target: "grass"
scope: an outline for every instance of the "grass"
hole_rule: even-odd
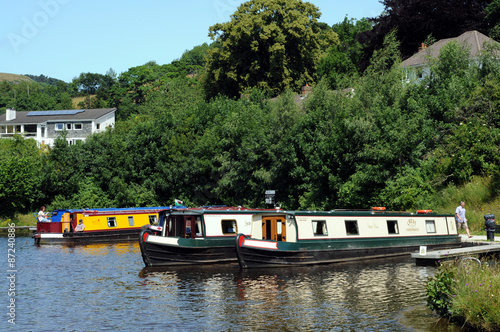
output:
[[[15,223],[17,227],[18,226],[36,226],[36,221],[35,217],[31,214],[17,214],[15,217],[11,218],[0,218],[0,227],[8,227],[8,224],[13,223]]]
[[[31,80],[29,77],[21,75],[5,73],[0,73],[0,81],[4,81],[5,80],[11,82],[32,81]]]
[[[427,285],[428,305],[439,314],[461,324],[467,325],[475,330],[490,331],[500,331],[500,261],[490,259],[481,261],[480,266],[477,259],[466,260],[443,263],[435,276],[430,279]]]
[[[495,214],[496,219],[500,214],[500,196],[498,196],[495,187],[496,185],[493,177],[474,177],[472,181],[462,187],[450,186],[437,194],[436,201],[440,211],[454,214],[456,208],[462,200],[465,201],[466,215],[469,228],[472,234],[485,234],[484,225],[484,215],[489,214]]]
[[[72,103],[74,108],[77,109],[79,108],[78,105],[81,102],[85,101],[86,98],[90,96],[78,96],[80,97],[76,97],[72,98]],[[97,96],[95,95],[90,95],[91,98]]]

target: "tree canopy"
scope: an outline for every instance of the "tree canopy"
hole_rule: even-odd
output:
[[[454,37],[471,30],[486,31],[485,10],[491,0],[385,0],[381,1],[384,6],[384,11],[380,16],[370,19],[374,24],[373,29],[366,31],[360,35],[361,41],[369,45],[368,50],[365,55],[365,69],[368,64],[368,60],[374,50],[381,47],[385,36],[391,31],[397,29],[397,38],[401,44],[401,51],[403,58],[410,56],[417,52],[418,48],[430,34],[437,40]]]
[[[330,30],[322,31],[317,21],[321,14],[317,7],[307,2],[292,0],[252,0],[242,4],[232,16],[229,22],[216,24],[209,29],[209,36],[215,40],[215,47],[208,52],[207,75],[205,86],[207,96],[211,98],[221,94],[233,97],[238,96],[247,89],[257,87],[267,91],[272,95],[276,95],[290,88],[296,90],[305,84],[315,82],[316,70],[322,54],[328,47],[337,43],[337,35]]]

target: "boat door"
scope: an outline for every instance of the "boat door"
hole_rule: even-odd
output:
[[[272,216],[268,217],[262,217],[262,239],[267,240],[282,241],[286,242],[286,220],[285,216]]]
[[[170,237],[176,237],[189,238],[202,237],[202,232],[201,221],[199,216],[170,215],[166,221],[165,232],[165,236]]]

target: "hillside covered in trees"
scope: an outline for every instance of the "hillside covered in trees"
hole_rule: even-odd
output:
[[[453,37],[473,28],[496,37],[500,20],[500,1],[465,1],[429,2],[445,12],[445,4],[467,15],[467,20],[443,23],[425,11],[414,21],[403,19],[413,8],[408,1],[384,1],[387,10],[378,18],[348,19],[330,26],[321,22],[318,8],[306,2],[291,0],[252,0],[240,6],[230,22],[209,27],[214,43],[197,46],[169,64],[146,63],[119,74],[110,69],[106,74],[82,73],[69,84],[41,76],[38,81],[0,82],[0,109],[11,107],[22,110],[71,109],[73,97],[84,97],[81,108],[117,107],[118,120],[115,128],[70,147],[62,136],[52,148],[39,148],[33,140],[16,137],[11,140],[0,140],[0,213],[6,217],[29,211],[42,204],[55,208],[169,205],[178,197],[188,205],[213,204],[263,206],[265,189],[276,189],[278,204],[287,209],[365,208],[377,205],[400,210],[439,207],[439,193],[445,188],[467,183],[477,176],[489,177],[489,196],[497,195],[500,182],[500,112],[500,63],[492,46],[478,58],[471,57],[467,49],[454,42],[444,47],[438,59],[431,62],[431,75],[418,82],[403,83],[400,62],[424,40]],[[301,85],[313,86],[313,93],[297,98]],[[448,35],[440,35],[439,24],[447,24]],[[412,31],[419,39],[410,39],[407,31]],[[354,93],[341,93],[347,88]]]

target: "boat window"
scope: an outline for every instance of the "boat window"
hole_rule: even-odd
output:
[[[396,220],[387,220],[388,234],[399,234],[398,224]]]
[[[237,227],[236,220],[222,220],[221,222],[223,235],[224,234],[236,234],[237,232]]]
[[[433,220],[426,220],[426,227],[427,233],[436,233],[435,225],[435,221]]]
[[[347,220],[345,221],[346,233],[348,235],[359,235],[358,227],[357,225],[357,221],[355,220]]]
[[[107,219],[108,227],[115,227],[117,226],[116,221],[116,217],[108,217]]]
[[[171,237],[191,237],[186,234],[191,234],[191,217],[177,216],[169,216],[166,224],[166,228],[165,235]]]
[[[328,235],[327,229],[326,222],[325,220],[314,220],[312,221],[313,231],[315,236],[319,236],[324,235],[324,236]]]
[[[157,216],[155,215],[150,215],[148,216],[149,218],[149,224],[152,225],[156,225],[158,224],[157,220]]]
[[[195,237],[201,237],[203,236],[202,232],[201,221],[200,217],[198,216],[195,221]]]
[[[166,236],[173,236],[173,226],[175,218],[176,217],[171,216],[168,218],[168,222],[166,224]]]
[[[134,226],[134,217],[132,216],[128,216],[129,227],[130,226]]]

